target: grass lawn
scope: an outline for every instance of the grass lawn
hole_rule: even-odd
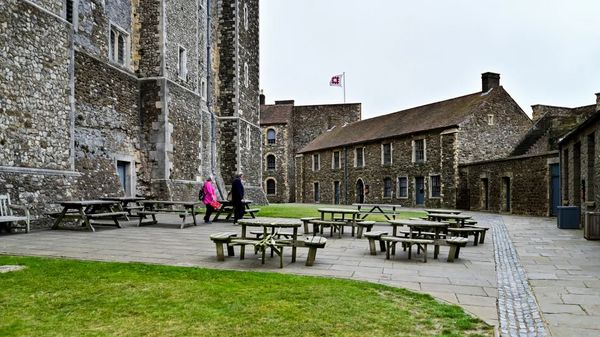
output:
[[[139,264],[109,263],[23,257],[0,256],[0,265],[18,264],[28,266],[24,270],[0,274],[0,336],[290,336],[493,336],[492,329],[484,323],[467,315],[457,306],[440,304],[429,296],[375,284],[345,280],[286,275],[274,273],[240,272]]]
[[[305,204],[292,203],[278,204],[273,203],[269,205],[257,205],[255,206],[261,210],[256,215],[263,217],[295,218],[310,217],[314,217],[321,216],[317,209],[322,207],[333,208],[347,208],[356,209],[356,206],[340,205]],[[421,211],[401,211],[399,218],[421,217],[426,215],[426,213]],[[369,215],[365,220],[384,221],[387,219],[382,215]],[[256,208],[253,204],[251,207]]]

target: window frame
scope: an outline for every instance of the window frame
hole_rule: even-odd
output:
[[[341,169],[341,151],[337,150],[339,151],[333,151],[332,154],[332,160],[331,167],[333,170],[337,169]],[[337,165],[336,167],[335,163],[336,153],[337,155]]]
[[[246,147],[249,151],[251,148],[251,143],[252,145],[251,138],[251,126],[248,124],[246,128]]]
[[[272,178],[273,177],[268,177],[265,181],[265,192],[267,196],[273,196],[277,194],[277,183],[276,179]],[[269,185],[268,185],[271,180],[273,183],[273,193],[269,193]]]
[[[489,126],[493,126],[495,125],[495,121],[494,114],[488,114],[487,117],[487,123]]]
[[[393,183],[393,181],[391,177],[384,177],[382,181],[383,183],[382,199],[392,199],[394,194]],[[389,186],[389,195],[386,195],[386,190]],[[389,182],[388,186],[386,186],[386,182]]]
[[[426,143],[426,139],[424,138],[418,138],[420,139],[416,139],[412,140],[412,162],[415,163],[423,163],[427,162],[427,153],[426,149],[427,149]],[[418,141],[422,141],[423,145],[423,159],[421,160],[417,160],[417,149],[416,145]]]
[[[389,143],[382,143],[381,146],[381,165],[392,165],[393,163],[393,158],[392,160],[393,154],[393,147],[391,142],[387,142]],[[385,159],[385,147],[388,146],[389,146],[389,162],[386,162]]]
[[[124,68],[129,69],[130,59],[130,35],[122,28],[111,21],[109,24],[109,37],[108,35],[109,43],[109,61],[114,64]],[[123,63],[119,62],[119,53],[118,40],[122,35],[124,43],[123,50]],[[112,35],[114,32],[114,41],[112,41]],[[115,54],[115,49],[116,51],[117,54]]]
[[[277,133],[275,129],[273,128],[268,128],[267,131],[266,135],[267,141],[267,145],[272,145],[276,144],[277,137]],[[272,131],[273,133],[273,140],[271,143],[271,139],[269,137],[269,132]]]
[[[442,196],[441,190],[442,186],[441,185],[442,183],[440,174],[430,174],[429,177],[429,186],[430,184],[429,193],[429,198],[434,199],[440,199]],[[437,188],[438,196],[434,195],[435,187],[434,182],[434,178],[437,178],[438,182]]]
[[[365,147],[356,147],[354,150],[354,167],[357,168],[362,168],[366,167],[365,156]],[[359,149],[361,153],[362,165],[359,166],[358,163],[358,155]]]
[[[245,88],[248,88],[249,86],[249,67],[247,62],[244,62],[244,80],[243,78]]]
[[[178,51],[177,74],[179,79],[186,81],[188,72],[187,65],[187,49],[181,45],[178,44]]]
[[[313,154],[312,157],[312,170],[313,172],[320,171],[320,154]]]
[[[268,153],[265,158],[266,164],[266,168],[268,171],[272,171],[276,170],[277,165],[276,164],[276,157],[274,154],[270,153]],[[273,157],[273,168],[270,168],[269,162],[269,158]]]
[[[244,29],[247,31],[249,27],[249,12],[247,3],[245,3],[243,7],[243,19]]]
[[[320,203],[321,196],[320,193],[320,184],[318,181],[314,181],[316,182],[313,182],[313,201],[316,203]]]
[[[397,177],[397,190],[398,192],[396,198],[399,199],[408,199],[409,197],[409,183],[408,176],[401,176]],[[405,183],[405,195],[403,196],[401,192],[402,191],[401,182],[400,184],[401,179],[404,179]]]

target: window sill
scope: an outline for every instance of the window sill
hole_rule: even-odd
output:
[[[433,200],[437,199],[441,199],[442,197],[441,196],[437,197],[435,197],[431,196],[431,197],[428,198],[431,199],[435,199]]]
[[[407,197],[396,197],[396,199],[404,200],[408,200],[409,199],[408,195]]]

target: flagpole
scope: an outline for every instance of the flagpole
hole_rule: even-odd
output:
[[[344,71],[342,76],[343,78],[343,91],[344,99],[344,103],[346,103],[346,86],[345,81],[346,83],[345,79],[346,80],[345,72]]]

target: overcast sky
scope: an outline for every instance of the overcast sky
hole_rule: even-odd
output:
[[[488,71],[500,73],[502,85],[530,116],[533,103],[573,107],[596,103],[594,93],[600,92],[600,0],[369,0],[260,0],[261,86],[270,105],[275,100],[294,99],[298,105],[342,103],[343,89],[329,86],[330,76],[345,72],[347,102],[362,102],[363,119],[480,91],[481,87],[481,73]]]

